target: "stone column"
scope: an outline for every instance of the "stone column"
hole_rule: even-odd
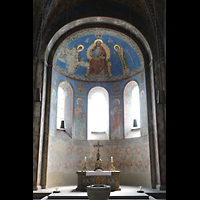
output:
[[[47,69],[46,89],[46,98],[45,105],[44,122],[43,145],[42,158],[41,175],[41,185],[42,189],[44,189],[46,188],[47,178],[47,170],[48,156],[48,152],[49,134],[50,116],[50,107],[51,93],[51,89],[52,71],[52,66],[48,66]]]
[[[155,105],[155,101],[154,94],[155,96],[154,89],[152,92],[152,88],[154,88],[153,76],[152,69],[152,63],[149,64],[151,65],[146,65],[145,68],[146,89],[147,102],[147,106],[148,126],[149,146],[150,160],[151,180],[151,187],[155,189],[156,187],[157,179],[156,168],[155,161],[156,163],[155,147],[154,140],[155,130],[156,124],[153,116],[155,116],[155,111],[154,113]]]
[[[36,101],[33,96],[33,190],[37,190],[40,186],[40,181],[41,161],[42,144],[43,140],[43,123],[44,113],[45,93],[46,86],[45,82],[46,72],[46,68],[43,63],[43,61],[40,61],[36,60],[32,63],[34,64],[35,74],[34,81],[35,81],[33,90],[33,94],[36,89],[36,88],[40,88],[41,94],[41,101]]]
[[[153,98],[155,98],[155,104],[152,104],[153,112],[154,132],[154,152],[155,156],[156,182],[156,187],[162,190],[166,190],[166,130],[165,109],[165,101],[159,101],[158,103],[158,90],[160,91],[164,91],[164,94],[166,94],[165,91],[165,84],[165,63],[163,58],[159,59],[161,60],[153,61],[151,68],[152,75],[153,77],[151,81],[154,82],[154,88],[153,85],[151,89],[153,94],[154,93],[155,93]],[[162,99],[165,100],[165,97]]]

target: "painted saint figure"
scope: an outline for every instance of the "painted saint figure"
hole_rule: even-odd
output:
[[[78,98],[76,102],[77,102],[77,105],[75,109],[75,135],[76,139],[84,139],[85,125],[85,120],[86,116],[85,111],[83,104],[84,102],[82,98]]]
[[[120,45],[114,45],[114,49],[117,51],[117,55],[114,51],[114,53],[119,60],[120,60],[122,68],[123,74],[124,75],[126,75],[130,73],[130,71],[127,60],[125,52],[124,53],[122,45],[118,46]]]
[[[114,139],[123,139],[122,130],[122,110],[120,106],[119,107],[120,103],[120,100],[118,99],[114,99],[113,102],[113,107],[111,111],[112,121],[112,134],[111,138]]]
[[[89,74],[91,75],[100,74],[108,74],[108,67],[106,61],[106,55],[107,57],[105,49],[101,46],[101,41],[97,40],[99,41],[96,41],[95,45],[89,52],[89,54],[91,57],[92,58],[90,64],[90,70]]]

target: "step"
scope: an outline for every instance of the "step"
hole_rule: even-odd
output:
[[[112,195],[108,198],[111,199],[130,199],[128,200],[133,199],[149,199],[149,196],[147,194],[143,193],[134,193],[130,194],[123,195],[115,194],[110,194]],[[48,199],[88,199],[88,198],[87,194],[83,195],[84,194],[80,194],[80,196],[77,196],[77,193],[76,196],[75,196],[70,195],[69,197],[69,193],[62,192],[60,193],[53,193],[48,196]]]

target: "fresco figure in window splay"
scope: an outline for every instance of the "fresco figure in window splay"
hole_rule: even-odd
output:
[[[75,109],[75,121],[74,119],[75,123],[75,139],[83,139],[85,138],[84,134],[85,130],[85,120],[86,116],[85,111],[83,104],[84,104],[84,100],[82,98],[78,98],[76,102],[77,102],[77,105]]]
[[[122,130],[122,110],[120,106],[119,106],[120,104],[120,100],[118,99],[114,99],[113,102],[113,107],[111,111],[112,121],[112,132],[111,139],[123,139]]]

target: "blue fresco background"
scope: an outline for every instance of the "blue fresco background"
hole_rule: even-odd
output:
[[[88,60],[86,53],[88,48],[91,44],[93,44],[96,39],[101,39],[109,47],[111,52],[109,61],[110,60],[112,64],[111,67],[111,74],[114,76],[118,76],[123,74],[120,60],[118,59],[114,53],[114,51],[117,55],[117,51],[114,50],[114,45],[118,44],[119,46],[122,45],[123,49],[124,53],[125,52],[130,71],[134,71],[133,70],[138,68],[141,64],[138,56],[134,49],[128,44],[123,40],[111,35],[109,35],[103,34],[102,37],[98,38],[93,34],[89,35],[86,35],[78,38],[73,41],[63,48],[69,47],[67,48],[71,49],[74,47],[78,48],[79,44],[84,46],[84,50],[80,52],[81,58],[83,58],[84,63],[85,62],[89,61]],[[56,64],[56,65],[65,70],[68,69],[65,67],[69,64],[67,62],[65,63],[57,59]],[[80,66],[76,72],[74,73],[83,76],[86,74],[86,68],[81,66]]]
[[[86,116],[85,120],[84,139],[87,139],[87,96],[90,89],[96,86],[100,86],[105,88],[108,91],[109,95],[109,112],[110,122],[109,120],[110,128],[110,140],[112,134],[111,130],[112,124],[112,118],[110,114],[111,110],[113,107],[113,100],[117,97],[120,101],[120,106],[123,112],[122,123],[122,134],[124,138],[124,118],[123,91],[125,86],[128,82],[132,80],[136,81],[139,85],[140,99],[140,107],[141,135],[144,136],[148,134],[147,112],[146,97],[146,86],[144,76],[145,78],[145,72],[144,70],[135,76],[126,80],[109,83],[97,83],[78,81],[68,78],[58,73],[53,69],[52,70],[52,88],[51,111],[52,115],[50,117],[50,125],[51,135],[54,135],[53,130],[55,133],[56,129],[56,117],[57,107],[56,109],[57,100],[55,103],[55,98],[57,98],[57,91],[59,83],[60,82],[64,80],[68,82],[72,87],[73,91],[73,96],[74,106],[73,111],[77,105],[76,100],[78,99],[76,98],[81,98],[85,101],[83,105],[85,110]],[[121,86],[120,92],[116,94],[115,95],[111,87],[115,84],[117,84]],[[77,88],[77,83],[85,85],[85,89],[83,93],[78,93],[76,87]],[[75,125],[74,123],[73,127],[74,125],[72,132],[72,139],[74,135]],[[143,91],[143,98],[141,98],[141,91]]]

